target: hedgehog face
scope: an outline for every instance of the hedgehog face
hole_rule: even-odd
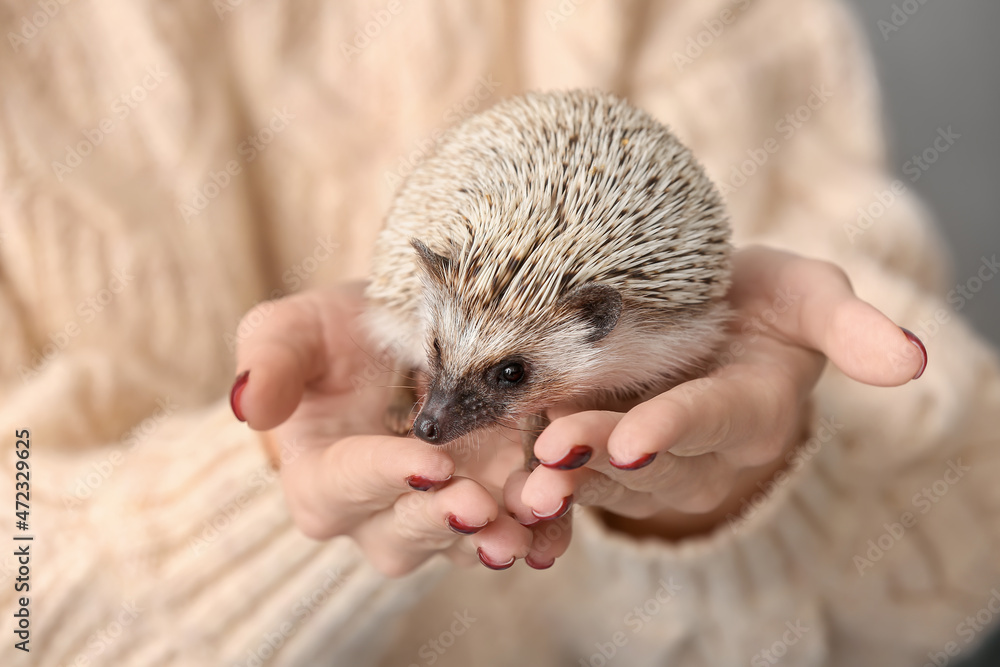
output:
[[[414,423],[414,433],[424,441],[434,444],[445,444],[475,430],[499,424],[516,425],[517,417],[531,410],[537,399],[536,367],[522,354],[513,354],[495,361],[478,362],[469,368],[460,368],[461,358],[469,356],[460,350],[449,358],[443,353],[440,338],[436,335],[432,342],[433,350],[428,359],[431,378],[429,389],[421,410]]]
[[[504,311],[500,301],[471,303],[447,278],[449,261],[414,241],[424,272],[429,388],[413,429],[418,438],[433,444],[445,444],[478,429],[498,425],[518,428],[521,418],[540,411],[564,399],[580,393],[595,380],[595,371],[601,364],[600,342],[615,328],[622,310],[622,298],[616,289],[592,282],[568,291],[541,312],[521,314]]]

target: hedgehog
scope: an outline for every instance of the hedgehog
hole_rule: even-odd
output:
[[[730,283],[730,229],[721,195],[690,152],[661,122],[622,99],[597,90],[531,93],[507,99],[451,128],[400,186],[377,241],[367,296],[366,325],[375,344],[392,351],[401,382],[392,392],[386,414],[388,429],[437,445],[445,445],[482,428],[514,428],[522,433],[527,468],[538,464],[531,451],[549,407],[565,402],[596,407],[611,401],[645,399],[706,372],[724,337],[731,314],[724,298]],[[423,398],[417,399],[418,377],[422,379]]]

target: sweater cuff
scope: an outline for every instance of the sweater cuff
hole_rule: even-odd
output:
[[[637,538],[609,527],[594,510],[580,511],[575,520],[573,558],[585,558],[587,570],[607,573],[606,586],[649,591],[649,598],[636,600],[635,617],[650,627],[649,636],[683,636],[696,643],[706,642],[706,655],[717,653],[721,646],[755,646],[768,637],[781,638],[787,633],[795,635],[795,644],[786,646],[790,664],[810,665],[826,652],[817,591],[822,582],[825,557],[837,549],[827,524],[835,522],[842,531],[853,521],[848,509],[851,503],[837,499],[841,492],[831,473],[838,455],[836,440],[840,425],[830,417],[812,416],[805,440],[787,454],[788,466],[760,484],[758,491],[743,499],[739,508],[708,534],[671,541],[653,537]],[[733,655],[733,662],[747,663],[752,656]]]
[[[575,531],[585,541],[615,549],[622,555],[650,562],[668,562],[679,565],[697,563],[717,552],[727,550],[737,545],[749,545],[760,539],[760,534],[773,528],[774,523],[784,518],[790,504],[794,504],[805,491],[803,485],[814,483],[826,449],[843,425],[833,418],[814,414],[809,419],[803,440],[785,455],[786,465],[769,478],[759,481],[754,491],[741,499],[738,508],[726,514],[725,518],[708,533],[674,540],[663,539],[653,536],[635,537],[606,525],[595,508],[586,508],[576,517],[577,527]]]
[[[221,402],[202,412],[178,415],[162,423],[147,437],[126,448],[97,448],[78,455],[39,447],[31,456],[32,544],[30,592],[15,595],[9,562],[2,562],[7,582],[0,590],[0,613],[10,619],[19,606],[17,595],[30,597],[30,654],[12,650],[10,665],[125,665],[314,664],[362,664],[382,649],[377,642],[360,641],[378,627],[388,634],[396,622],[448,568],[436,561],[406,579],[388,580],[370,567],[350,537],[318,543],[298,532],[287,512],[280,480],[267,459],[258,435],[234,419],[227,406]],[[2,519],[9,535],[14,532],[10,516]]]

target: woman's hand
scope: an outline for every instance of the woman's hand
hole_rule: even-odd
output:
[[[516,522],[497,502],[511,470],[524,466],[520,443],[503,438],[483,439],[476,450],[439,449],[412,438],[393,437],[382,425],[391,385],[397,382],[391,370],[375,358],[357,319],[363,307],[362,286],[353,285],[322,292],[314,291],[259,305],[245,316],[240,331],[248,331],[237,349],[237,369],[241,372],[231,396],[234,412],[254,429],[262,431],[273,460],[280,463],[282,482],[291,516],[302,531],[315,540],[350,534],[380,572],[403,575],[440,551],[458,561],[474,561],[476,550],[485,565],[501,568],[529,554],[534,531]],[[569,517],[561,520],[560,537],[534,553],[531,563],[539,567],[550,565],[569,543]]]
[[[871,385],[896,386],[920,376],[927,359],[923,346],[873,307],[855,297],[845,273],[833,265],[766,248],[754,247],[735,252],[733,286],[728,297],[737,314],[729,341],[721,356],[722,364],[703,378],[687,382],[626,411],[549,411],[553,420],[535,443],[535,456],[544,463],[533,472],[512,475],[505,493],[508,507],[524,522],[535,512],[546,513],[574,498],[576,503],[600,506],[619,518],[609,517],[611,523],[630,531],[673,537],[709,530],[757,488],[755,484],[783,467],[786,453],[803,439],[808,399],[828,358],[852,379]]]

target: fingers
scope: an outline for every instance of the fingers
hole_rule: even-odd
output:
[[[627,461],[641,460],[650,453],[668,450],[676,456],[689,457],[715,452],[725,455],[731,464],[739,466],[756,466],[768,463],[780,455],[796,431],[801,420],[802,406],[807,399],[822,367],[822,361],[817,354],[804,349],[791,347],[772,339],[762,339],[741,363],[725,367],[712,376],[684,383],[635,407],[625,415],[609,438],[608,448],[612,456]]]
[[[503,513],[493,522],[472,537],[473,544],[477,549],[478,556],[483,565],[493,570],[503,570],[511,567],[518,558],[523,558],[528,555],[532,540],[532,532],[507,514]]]
[[[549,520],[540,520],[532,513],[531,509],[522,499],[524,485],[530,474],[524,470],[513,473],[509,478],[504,488],[504,507],[514,516],[512,520],[523,526],[528,526],[530,531],[530,548],[524,556],[525,562],[534,569],[546,569],[554,563],[555,559],[562,555],[568,547],[572,537],[572,515],[567,513],[557,519]],[[491,547],[485,550],[488,555],[496,554],[497,550]]]
[[[559,471],[538,467],[525,483],[521,496],[524,503],[529,506],[539,505],[550,506],[568,492],[572,498],[571,511],[574,506],[597,506],[617,515],[635,519],[647,518],[667,508],[690,513],[702,513],[712,510],[727,497],[737,473],[731,465],[716,454],[691,457],[681,457],[665,452],[659,454],[649,465],[635,471],[622,471],[598,472],[587,467],[571,472]]]
[[[445,552],[468,563],[457,543],[464,535],[470,535],[471,545],[483,565],[495,570],[506,570],[522,557],[535,569],[544,569],[566,550],[571,534],[568,519],[549,532],[549,537],[536,538],[535,532],[521,525],[507,514],[503,514],[484,487],[468,478],[456,478],[441,490],[427,493],[409,493],[400,497],[391,510],[381,512],[359,526],[352,534],[374,566],[388,576],[399,576],[411,571],[436,553]],[[455,508],[463,508],[456,515]]]
[[[247,313],[240,326],[244,328],[249,322],[260,321],[259,326],[246,338],[240,341],[237,351],[237,371],[248,372],[245,386],[239,396],[238,409],[250,426],[258,430],[265,430],[275,427],[290,416],[301,399],[306,383],[321,374],[326,366],[321,325],[313,298],[299,296],[260,304]],[[238,406],[234,400],[234,411]]]
[[[521,525],[532,527],[542,521],[551,521],[566,515],[573,506],[574,495],[577,485],[576,478],[591,471],[587,469],[561,473],[553,473],[548,479],[550,484],[536,482],[531,493],[525,495],[525,484],[530,479],[536,479],[548,469],[540,467],[533,472],[519,471],[512,474],[504,488],[504,506]],[[551,509],[539,510],[540,505]]]
[[[308,383],[333,375],[338,366],[330,355],[340,350],[355,351],[353,323],[361,303],[360,286],[351,285],[326,292],[311,292],[259,304],[243,318],[239,330],[248,332],[239,342],[236,355],[238,374],[249,372],[244,385],[236,390],[232,398],[234,409],[255,430],[268,430],[280,424],[294,412]]]
[[[535,455],[544,466],[567,470],[576,469],[591,461],[598,462],[593,458],[595,453],[599,455],[604,449],[603,445],[624,415],[619,412],[590,410],[562,416],[554,411],[549,415],[554,419],[537,438],[534,448]]]
[[[527,557],[532,547],[533,533],[501,510],[490,492],[478,482],[464,477],[451,477],[455,465],[445,450],[407,439],[384,436],[359,436],[347,438],[322,451],[308,450],[281,468],[289,505],[297,525],[309,536],[319,540],[349,533],[378,570],[389,576],[399,576],[411,571],[437,552],[453,552],[460,537],[470,536],[483,564],[494,569],[506,569],[517,559]],[[549,559],[561,554],[569,540],[569,531],[563,537],[552,539],[537,553]]]
[[[735,463],[709,451],[682,457],[667,450],[686,440],[708,450],[705,440],[717,444],[720,438],[735,451],[732,459],[746,456],[727,427],[716,433],[702,423],[698,410],[705,402],[726,405],[719,397],[701,396],[690,407],[669,397],[668,393],[642,404],[627,414],[597,411],[582,412],[557,419],[540,436],[535,447],[536,457],[552,466],[568,461],[583,466],[571,455],[585,447],[591,451],[585,466],[569,470],[541,466],[530,474],[519,497],[511,498],[510,489],[505,495],[505,504],[515,508],[519,519],[555,511],[571,497],[574,504],[598,505],[616,514],[632,518],[645,518],[665,507],[691,512],[710,511],[726,498],[736,473]],[[620,470],[609,461],[624,461]],[[781,453],[780,446],[768,460]]]
[[[624,509],[635,500],[624,487],[611,479],[621,472],[615,468],[608,450],[608,440],[624,416],[620,413],[608,411],[585,411],[557,418],[544,430],[535,443],[535,455],[542,463],[527,479],[521,493],[515,498],[504,497],[509,507],[515,507],[517,516],[523,522],[545,517],[557,516],[574,502],[598,505],[608,508]]]
[[[874,307],[855,298],[844,300],[829,313],[825,338],[818,348],[845,374],[858,381],[877,386],[898,386],[920,376],[926,364],[926,353],[921,343],[912,342],[905,332]]]
[[[910,341],[905,332],[874,307],[856,297],[845,273],[835,265],[763,247],[751,247],[734,254],[734,280],[729,300],[744,315],[743,332],[751,332],[772,327],[791,342],[822,352],[845,374],[858,381],[878,386],[896,386],[918,377],[926,363],[926,355],[921,345]]]
[[[351,533],[375,567],[388,576],[398,576],[408,573],[435,554],[448,548],[465,535],[476,533],[486,533],[498,513],[498,506],[486,489],[469,478],[455,478],[440,490],[424,492],[410,492],[399,497],[391,508],[380,512],[358,525]],[[493,539],[503,549],[511,548],[527,552],[530,535],[523,535],[519,545],[517,538],[496,530]]]
[[[553,565],[556,559],[564,554],[570,544],[572,536],[572,513],[561,518],[549,521],[543,521],[531,527],[531,544],[529,552],[524,557],[525,562],[529,567],[540,570],[547,569]]]
[[[388,436],[356,436],[345,438],[326,448],[318,450],[306,450],[284,464],[281,473],[289,508],[298,526],[310,537],[321,539],[347,533],[374,513],[390,507],[402,493],[413,490],[412,483],[419,487],[441,485],[455,473],[455,463],[444,449],[429,447],[415,440]],[[479,510],[481,506],[471,506],[470,510]]]
[[[512,473],[505,484],[503,491],[503,503],[508,512],[512,514],[517,521],[524,526],[530,526],[539,520],[531,513],[531,507],[522,500],[522,492],[525,482],[528,478],[530,473],[525,470],[519,470]]]

